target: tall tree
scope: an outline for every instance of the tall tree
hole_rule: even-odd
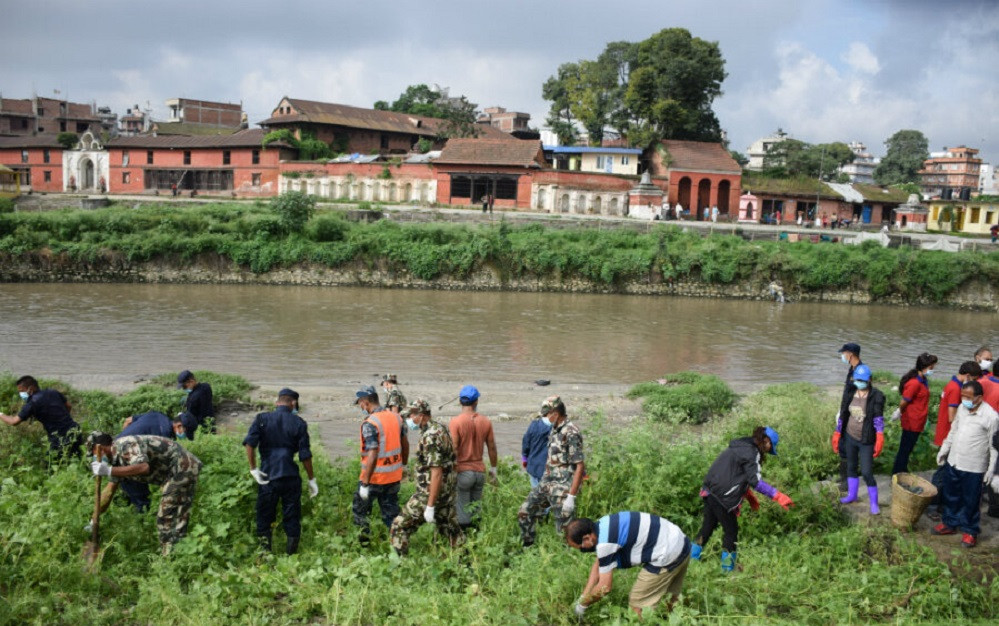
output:
[[[764,171],[767,175],[778,177],[795,177],[800,176],[831,181],[838,180],[838,168],[847,163],[852,162],[855,156],[847,144],[840,142],[813,145],[799,140],[787,138],[782,141],[773,143],[768,149],[763,159]]]
[[[560,65],[556,74],[550,77],[542,86],[542,94],[544,99],[552,102],[546,121],[549,127],[556,135],[561,145],[574,145],[578,139],[579,135],[571,105],[570,96],[570,85],[578,80],[579,66],[575,63],[565,63]]]
[[[378,110],[386,110],[445,120],[438,128],[438,136],[443,139],[451,137],[477,137],[480,130],[476,127],[477,105],[468,101],[465,96],[452,97],[425,84],[409,85],[391,105],[383,100],[376,101],[372,107]]]
[[[927,138],[919,130],[899,130],[884,142],[887,148],[886,155],[874,171],[874,178],[879,185],[888,185],[906,183],[919,183],[919,177],[918,172],[929,155]]]

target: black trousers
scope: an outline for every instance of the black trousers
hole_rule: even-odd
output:
[[[898,451],[893,465],[892,474],[908,472],[908,464],[910,456],[916,445],[922,431],[911,431],[902,429],[902,432]]]
[[[292,538],[300,537],[301,531],[301,504],[302,482],[300,476],[290,476],[271,480],[267,485],[258,485],[258,495],[256,507],[256,523],[258,536],[271,536],[271,527],[276,517],[277,506],[280,499],[282,510],[282,524],[287,537]]]
[[[400,508],[398,498],[401,483],[396,482],[385,485],[369,484],[369,498],[365,500],[361,499],[360,495],[355,491],[352,504],[353,523],[361,529],[362,534],[367,534],[369,530],[369,518],[374,501],[378,501],[382,520],[387,528],[391,528],[393,520],[400,514]]]
[[[702,497],[704,509],[702,526],[695,540],[701,546],[705,545],[719,524],[723,527],[723,549],[728,552],[736,552],[737,548],[738,524],[738,519],[735,511],[729,511],[712,495]]]

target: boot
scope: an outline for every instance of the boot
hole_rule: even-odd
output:
[[[880,511],[878,501],[878,489],[877,485],[873,486],[868,486],[867,488],[869,496],[869,500],[870,512],[871,515],[879,515]]]
[[[258,535],[258,540],[261,550],[268,552],[272,552],[272,542],[270,533],[265,535]]]
[[[737,557],[737,552],[727,552],[723,550],[721,556],[721,567],[724,572],[731,572],[735,569]]]
[[[694,542],[691,546],[691,550],[690,555],[691,559],[700,561],[701,557],[702,549],[703,549],[701,545]]]
[[[859,477],[847,477],[847,495],[839,501],[843,504],[851,503],[857,500],[859,485]]]
[[[286,550],[286,555],[292,555],[296,553],[298,549],[300,538],[298,537],[287,537]]]

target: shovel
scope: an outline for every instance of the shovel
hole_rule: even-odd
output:
[[[83,555],[86,570],[93,570],[99,555],[99,519],[101,511],[101,475],[95,476],[95,501],[94,512],[91,524],[91,538],[85,545]]]

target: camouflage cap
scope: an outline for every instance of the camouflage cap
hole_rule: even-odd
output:
[[[423,398],[417,398],[408,405],[406,413],[410,414],[415,413],[431,415],[431,408],[429,402]]]
[[[397,384],[398,382],[396,374],[389,373],[391,374],[384,374],[381,381],[380,386],[384,386],[386,383]]]
[[[540,411],[540,415],[546,415],[550,412],[557,406],[563,404],[561,399],[559,395],[554,395],[549,397],[542,403]]]

